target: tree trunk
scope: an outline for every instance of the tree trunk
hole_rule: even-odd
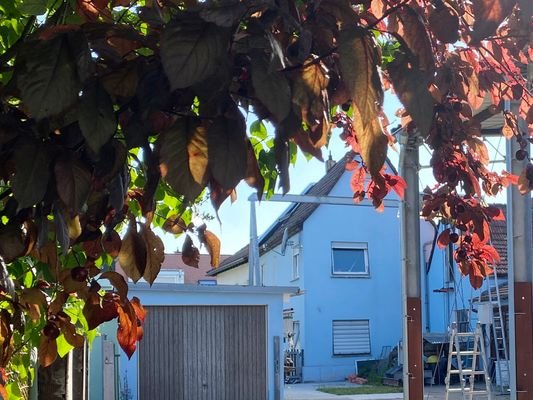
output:
[[[59,356],[53,364],[46,368],[39,367],[38,372],[38,400],[66,400],[67,386],[68,357],[60,358]]]
[[[47,368],[38,368],[38,395],[37,400],[85,400],[86,398],[86,349],[81,348],[79,349],[74,349],[64,358],[58,358],[52,365]]]

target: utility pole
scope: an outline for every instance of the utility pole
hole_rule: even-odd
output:
[[[403,365],[404,399],[415,400],[423,400],[424,393],[422,328],[421,291],[421,272],[420,257],[421,253],[420,238],[420,205],[418,177],[419,167],[419,135],[404,132],[401,137],[402,146],[400,156],[400,174],[406,182],[407,186],[400,208],[400,223],[401,229],[400,238],[402,258],[403,306],[403,350],[404,360]]]
[[[507,189],[507,233],[508,255],[509,303],[509,311],[510,319],[509,323],[510,361],[510,387],[512,400],[528,400],[533,398],[533,305],[532,298],[533,294],[532,237],[532,208],[531,194],[521,195],[514,184]],[[514,174],[519,175],[529,162],[528,157],[521,161],[516,158],[517,151],[522,150],[517,140],[512,139],[507,142],[506,161],[508,171]],[[532,63],[528,69],[530,79],[533,74]],[[527,136],[527,126],[522,129]],[[510,106],[516,110],[516,103]],[[528,136],[522,139],[527,143]],[[525,150],[529,150],[529,145]]]

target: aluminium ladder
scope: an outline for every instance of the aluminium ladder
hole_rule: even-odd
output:
[[[449,398],[449,393],[458,392],[462,393],[464,399],[472,400],[474,396],[487,396],[488,400],[492,400],[491,383],[487,368],[481,325],[478,323],[474,332],[458,332],[456,323],[453,322],[450,337],[447,369],[446,384],[446,400]],[[483,374],[485,382],[485,390],[475,390],[475,377]],[[458,376],[460,387],[456,388],[450,387],[451,379],[454,375]],[[473,345],[471,350],[465,349],[461,349],[461,344],[468,344],[470,339],[473,339]],[[452,369],[452,360],[454,357],[456,361],[457,369]],[[482,369],[477,369],[479,355],[481,359]],[[468,378],[468,386],[466,383],[466,378]]]
[[[498,372],[499,379],[495,379],[495,382],[501,393],[505,393],[505,389],[504,380],[504,373],[509,374],[509,354],[504,321],[501,304],[501,300],[497,274],[494,270],[494,283],[496,298],[494,300],[490,284],[492,280],[489,278],[487,283],[488,289],[489,302],[493,308],[492,317],[492,333],[494,340],[495,349],[496,367],[494,373]],[[496,304],[496,310],[493,309]],[[505,365],[505,369],[501,367]]]

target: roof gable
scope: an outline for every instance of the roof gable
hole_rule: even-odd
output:
[[[292,237],[303,229],[303,224],[321,204],[311,203],[292,203],[281,215],[267,230],[259,239],[259,244],[260,254],[263,254],[281,244],[285,228],[288,232],[288,237]],[[304,194],[315,196],[326,196],[330,193],[346,171],[346,162],[354,158],[355,153],[350,151],[334,165],[330,169],[318,182],[310,187]],[[208,275],[213,276],[243,264],[248,261],[249,246],[247,245],[223,261],[219,267],[210,271]],[[387,166],[395,175],[397,172],[393,165],[387,159]]]

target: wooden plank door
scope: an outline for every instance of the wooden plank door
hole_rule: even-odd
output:
[[[262,306],[153,306],[148,308],[148,315],[144,329],[144,337],[139,346],[139,400],[267,400],[266,323],[266,307]]]

